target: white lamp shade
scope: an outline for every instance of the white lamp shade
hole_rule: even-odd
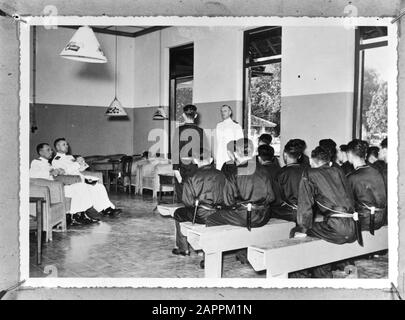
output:
[[[118,99],[115,97],[113,101],[112,101],[105,114],[107,116],[127,116],[127,114],[125,110],[122,106]]]
[[[64,58],[83,62],[98,63],[106,63],[107,59],[101,49],[98,41],[93,31],[89,26],[83,26],[78,29],[69,42],[65,47],[60,54]]]

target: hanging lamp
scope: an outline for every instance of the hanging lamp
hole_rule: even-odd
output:
[[[81,26],[75,33],[71,39],[62,51],[61,50],[60,56],[67,59],[84,62],[93,63],[106,63],[107,59],[104,54],[100,47],[100,45],[92,29],[88,26]]]
[[[118,37],[116,33],[115,38],[115,95],[113,100],[105,113],[106,116],[127,116],[127,114],[121,103],[117,98],[117,39]]]

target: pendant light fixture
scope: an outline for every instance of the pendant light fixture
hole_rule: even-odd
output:
[[[159,93],[158,91],[159,102],[158,104],[159,106],[153,115],[153,120],[167,120],[169,119],[167,113],[164,108],[165,107],[161,106],[161,76],[160,78],[161,72],[161,58],[162,60],[161,53],[162,49],[161,40],[161,31],[159,31],[159,68],[158,85]]]
[[[101,49],[98,41],[93,31],[90,27],[86,26],[81,26],[75,33],[69,42],[61,52],[60,56],[67,59],[84,62],[93,63],[106,63],[107,59]]]
[[[115,38],[115,95],[113,100],[109,106],[105,114],[107,116],[127,116],[127,114],[125,110],[122,106],[120,102],[117,98],[117,39],[118,37],[116,33]],[[115,29],[116,31],[116,26]]]

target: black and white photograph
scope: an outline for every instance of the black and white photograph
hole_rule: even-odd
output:
[[[399,31],[393,17],[361,17],[349,1],[342,11],[347,17],[191,17],[37,16],[17,17],[20,52],[19,123],[19,281],[26,287],[68,288],[119,287],[147,288],[284,288],[391,289],[399,285],[398,136],[398,53]]]

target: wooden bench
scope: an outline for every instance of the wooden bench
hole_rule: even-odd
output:
[[[367,231],[362,231],[364,247],[361,247],[357,242],[341,245],[335,244],[313,237],[298,238],[269,242],[263,245],[253,245],[248,248],[248,260],[255,271],[267,270],[267,278],[288,278],[288,273],[297,271],[363,255],[379,251],[388,249],[388,228],[385,226],[375,232],[374,236]]]
[[[295,223],[277,219],[272,219],[265,226],[258,228],[253,228],[249,232],[247,228],[228,225],[208,227],[197,224],[194,225],[190,222],[184,222],[180,224],[182,234],[186,236],[189,243],[194,250],[203,250],[205,254],[205,278],[220,278],[222,275],[222,253],[228,251],[246,248],[250,246],[258,245],[272,241],[284,239],[288,239],[290,231],[295,225]]]

